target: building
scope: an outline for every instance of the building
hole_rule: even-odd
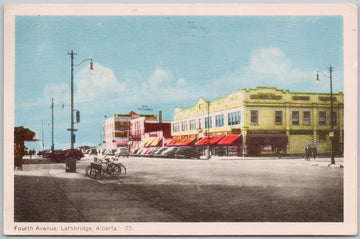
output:
[[[159,116],[160,120],[158,121],[153,119],[149,119],[143,116],[135,117],[130,121],[131,148],[134,149],[145,146],[163,146],[167,141],[171,140],[171,122],[162,122],[161,112],[160,110]]]
[[[319,153],[331,153],[331,139],[334,139],[334,153],[343,153],[344,128],[344,94],[341,92],[333,94],[333,123],[334,131],[330,134],[330,118],[331,106],[329,93],[293,92],[272,87],[258,87],[248,89],[235,90],[221,97],[210,100],[201,97],[194,106],[186,108],[174,108],[174,119],[172,123],[172,134],[175,139],[184,138],[202,138],[203,144],[195,143],[199,145],[209,144],[209,140],[213,140],[212,144],[218,148],[222,145],[234,145],[231,137],[240,138],[236,143],[239,153],[251,155],[266,154],[276,154],[280,152],[288,154],[304,154],[304,147],[309,141],[317,142]]]
[[[132,111],[127,114],[117,114],[105,120],[104,135],[103,147],[110,149],[114,149],[118,147],[124,146],[129,147],[129,140],[131,135],[130,132],[130,120],[137,118],[142,117],[147,120],[157,120],[156,114],[138,114]]]

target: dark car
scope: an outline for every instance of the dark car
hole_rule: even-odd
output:
[[[151,155],[153,157],[160,157],[162,153],[163,152],[169,148],[166,147],[162,147],[158,148],[158,149],[153,151]]]
[[[167,158],[174,158],[176,153],[179,148],[177,147],[168,147],[166,150],[161,153],[161,155],[159,155],[160,157]]]
[[[196,158],[198,159],[200,158],[200,154],[194,147],[182,146],[183,147],[178,147],[180,148],[176,151],[175,158],[184,159]]]
[[[116,151],[114,155],[116,156],[114,157],[121,157],[119,156],[125,157],[129,157],[129,149],[125,147],[119,147]]]

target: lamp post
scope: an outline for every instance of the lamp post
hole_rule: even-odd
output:
[[[52,140],[51,151],[54,151],[54,100],[52,97],[51,111],[52,109]]]
[[[333,102],[332,83],[332,74],[333,68],[330,64],[329,71],[330,75],[328,76],[324,73],[320,71],[317,71],[316,80],[316,84],[319,84],[320,81],[319,76],[319,72],[323,74],[325,77],[330,79],[330,99],[331,105],[330,118],[330,122],[331,130],[329,134],[329,136],[331,140],[331,162],[329,166],[331,165],[335,165],[334,150],[334,140],[333,121]]]
[[[74,64],[74,55],[76,55],[77,54],[72,51],[67,54],[71,56],[71,128],[66,130],[71,131],[71,149],[74,149],[75,138],[74,131],[77,131],[77,129],[74,129],[74,115],[73,90],[73,80],[74,82],[73,76],[73,72],[74,66],[78,66],[86,61],[90,61],[90,70],[94,70],[93,67],[93,62],[91,58],[90,59],[86,59],[81,62],[78,64]]]
[[[210,111],[209,107],[210,105],[210,101],[208,100],[206,101],[207,105],[207,111],[208,115],[207,119],[206,136],[208,138],[208,142],[209,142],[209,136],[210,120]],[[210,144],[208,143],[207,148],[207,153],[206,158],[209,159],[211,158],[210,152],[211,148]]]

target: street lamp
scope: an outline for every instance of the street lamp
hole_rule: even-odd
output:
[[[207,153],[206,158],[209,159],[211,158],[210,151],[211,151],[211,147],[209,143],[209,136],[210,120],[210,110],[209,105],[210,107],[210,101],[208,100],[206,101],[207,105],[207,111],[208,115],[207,120],[207,125],[204,126],[208,126],[206,128],[206,137],[208,138]]]
[[[90,61],[90,67],[91,73],[94,69],[93,66],[93,62],[91,58],[90,59],[86,59],[79,63],[80,64],[75,64],[73,63],[75,52],[74,54],[73,50],[67,54],[71,56],[71,128],[66,130],[71,131],[71,149],[74,149],[75,138],[74,131],[77,131],[77,129],[74,129],[74,117],[73,98],[73,70],[74,66],[78,66],[85,62],[86,61]]]
[[[329,136],[331,140],[331,164],[328,166],[333,165],[335,165],[334,152],[334,140],[333,121],[333,103],[332,84],[332,74],[333,68],[330,64],[329,70],[330,74],[329,76],[324,73],[320,71],[317,71],[316,77],[316,84],[319,84],[320,82],[319,76],[319,72],[323,74],[325,77],[330,79],[330,100],[331,104],[330,119],[331,130],[329,134]]]

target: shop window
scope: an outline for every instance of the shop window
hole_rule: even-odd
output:
[[[306,124],[310,124],[311,122],[311,116],[310,111],[304,111],[303,114],[303,123]]]
[[[292,124],[299,124],[299,112],[298,110],[294,110],[293,112],[292,110],[291,119]]]
[[[276,110],[275,113],[275,123],[281,124],[283,120],[283,114],[282,110]]]
[[[256,124],[258,124],[258,110],[251,110],[251,123]]]
[[[326,125],[326,111],[319,111],[319,124],[322,125]]]

